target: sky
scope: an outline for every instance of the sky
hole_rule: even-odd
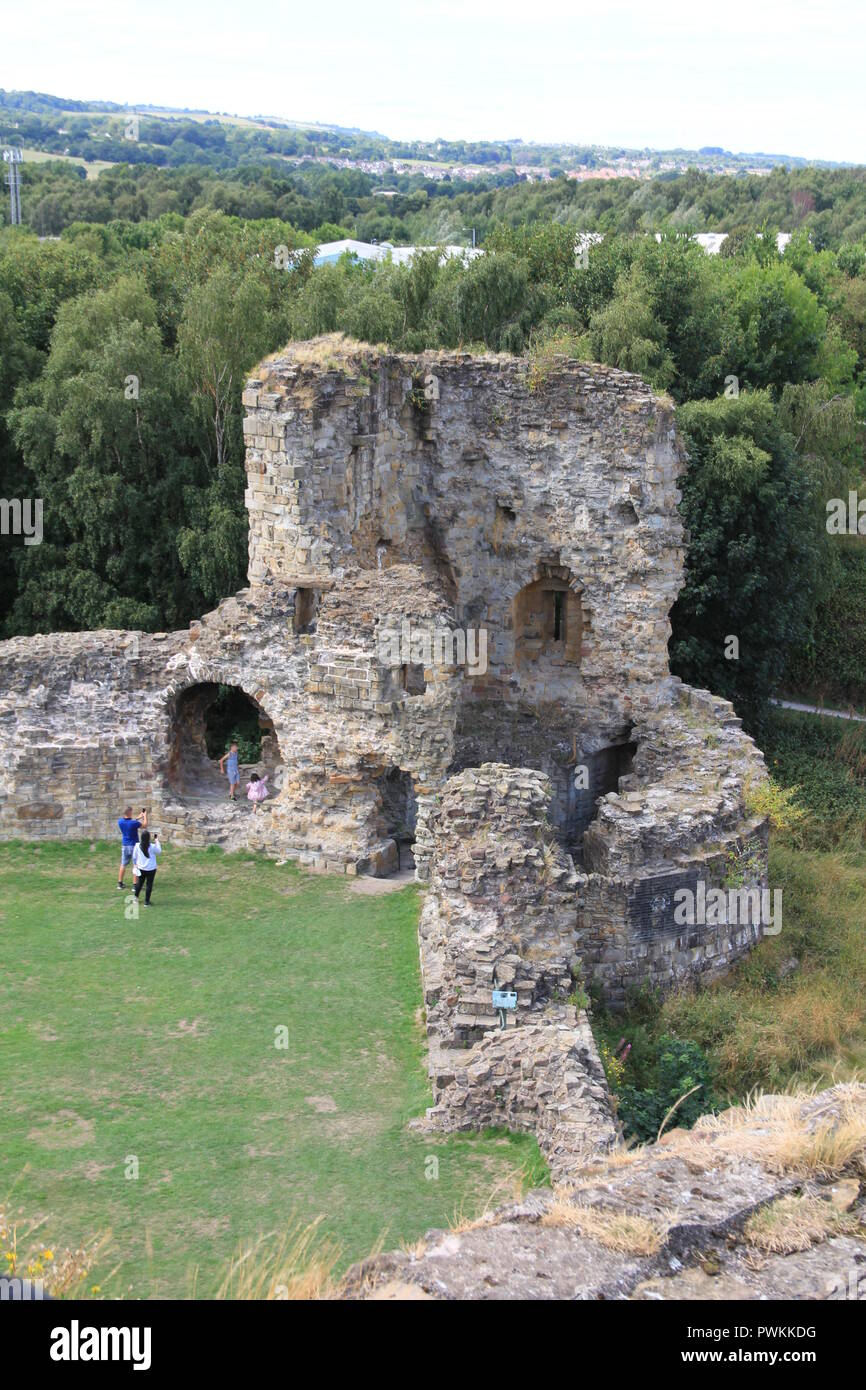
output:
[[[704,145],[866,163],[866,7],[861,0],[693,0],[523,0],[368,0],[246,5],[217,0],[35,0],[4,16],[0,30],[0,87],[35,90],[75,98],[159,105],[356,126],[395,138],[514,139],[694,149]]]

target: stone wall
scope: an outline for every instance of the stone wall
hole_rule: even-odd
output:
[[[578,934],[587,977],[597,981],[610,1004],[624,1004],[629,987],[647,984],[664,992],[676,985],[719,976],[761,939],[766,924],[762,918],[677,925],[675,895],[679,890],[764,889],[768,886],[768,831],[766,820],[749,812],[749,793],[766,778],[762,755],[745,733],[729,701],[673,682],[673,701],[635,724],[632,735],[636,749],[631,770],[600,800],[598,813],[583,837],[583,867],[578,886]]]
[[[425,821],[424,832],[431,875],[419,929],[434,1105],[427,1123],[459,1129],[498,1124],[534,1130],[557,1181],[572,1172],[591,1150],[608,1147],[615,1135],[605,1078],[584,1010],[584,985],[595,980],[613,1006],[624,1002],[629,986],[669,987],[696,977],[717,974],[761,936],[761,923],[741,927],[725,922],[676,927],[673,886],[720,885],[733,875],[744,887],[766,885],[766,827],[759,818],[743,819],[739,781],[750,769],[749,746],[727,702],[681,689],[679,707],[656,714],[638,734],[634,771],[620,779],[620,791],[606,796],[599,819],[585,834],[590,872],[576,872],[573,860],[557,841],[548,816],[552,787],[543,773],[491,763],[451,776]],[[492,991],[505,989],[516,994],[516,1007],[501,1014],[498,1027]]]
[[[117,817],[127,803],[151,807],[151,823],[177,844],[247,846],[337,872],[392,873],[412,833],[418,877],[432,880],[442,921],[443,978],[461,990],[463,1016],[480,1000],[477,1023],[453,1022],[454,1040],[479,1041],[489,983],[477,945],[484,938],[534,1009],[554,1002],[573,956],[616,1003],[638,979],[664,985],[726,967],[761,931],[671,931],[669,890],[679,881],[719,881],[741,859],[755,884],[765,881],[766,833],[747,811],[747,785],[765,776],[762,760],[726,702],[686,689],[667,672],[668,613],[682,581],[683,536],[676,479],[684,465],[669,406],[633,375],[563,359],[541,380],[520,359],[452,353],[408,357],[329,339],[296,346],[259,366],[245,390],[251,585],[181,632],[56,634],[0,643],[0,837],[115,837]],[[245,801],[233,807],[204,751],[204,711],[220,684],[244,690],[269,730],[261,762],[275,794],[254,817]],[[476,954],[465,959],[447,913],[472,919]],[[484,635],[486,662],[467,660],[455,639],[471,634]],[[522,926],[500,909],[528,893]],[[544,902],[535,899],[539,854],[545,863]],[[507,767],[491,784],[480,771],[489,762]],[[467,894],[465,875],[474,865],[480,876]]]
[[[493,1124],[534,1131],[556,1178],[565,1176],[579,1157],[610,1146],[615,1136],[607,1085],[585,1012],[568,1001],[581,980],[574,865],[556,841],[547,814],[552,787],[542,773],[487,763],[449,778],[427,824],[431,877],[419,929],[434,1108],[428,1111],[427,1124],[447,1129],[479,1129]],[[493,989],[516,993],[516,1009],[502,1012],[502,1029],[492,1002]]]
[[[866,1301],[866,1198],[862,1194],[866,1085],[848,1082],[819,1093],[752,1096],[746,1106],[701,1117],[691,1130],[667,1129],[659,1142],[605,1157],[594,1153],[568,1173],[562,1186],[535,1191],[456,1229],[430,1231],[411,1247],[374,1255],[348,1271],[341,1296],[357,1299],[525,1300],[612,1300],[746,1302],[823,1300]],[[768,1250],[751,1221],[758,1214],[776,1215],[774,1231],[794,1231],[799,1207],[813,1229],[812,1239],[780,1242],[781,1251]]]
[[[564,361],[533,390],[527,364],[506,356],[455,354],[392,355],[322,339],[264,363],[245,391],[251,582],[273,577],[311,583],[353,565],[374,569],[380,560],[416,563],[453,605],[457,626],[487,628],[489,669],[470,683],[464,697],[501,706],[512,701],[565,704],[579,737],[599,738],[657,700],[659,683],[667,674],[668,614],[682,581],[683,539],[676,484],[683,465],[669,402],[656,398],[638,378],[614,369]],[[516,627],[526,587],[555,577],[569,584],[581,629],[559,656],[516,651]]]

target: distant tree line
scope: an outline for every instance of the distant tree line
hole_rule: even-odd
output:
[[[23,220],[41,236],[57,235],[76,222],[153,221],[169,211],[185,217],[206,207],[250,220],[276,217],[312,234],[324,225],[361,240],[388,240],[395,244],[468,243],[474,230],[479,245],[498,229],[560,223],[579,231],[630,233],[725,231],[739,236],[761,230],[807,231],[814,248],[839,250],[866,237],[866,169],[777,169],[765,176],[715,177],[696,170],[670,177],[578,181],[561,177],[545,182],[530,182],[505,166],[473,181],[432,177],[428,171],[381,175],[309,161],[295,163],[259,153],[220,168],[197,160],[206,140],[231,140],[224,127],[191,123],[191,136],[168,168],[152,162],[147,147],[122,139],[86,153],[86,157],[119,162],[89,180],[84,167],[64,160],[25,161],[22,167]],[[0,201],[0,226],[9,216]]]

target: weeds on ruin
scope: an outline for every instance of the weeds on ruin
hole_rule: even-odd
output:
[[[724,882],[725,888],[736,889],[752,885],[760,881],[763,867],[763,848],[758,838],[749,838],[740,849],[733,849],[726,852],[726,872]]]
[[[790,833],[802,825],[806,816],[805,810],[797,801],[799,786],[783,787],[771,778],[757,783],[749,777],[744,784],[744,795],[746,810],[750,816],[758,816],[768,819],[771,829],[777,832]]]
[[[597,1206],[584,1206],[565,1195],[557,1195],[553,1203],[543,1214],[540,1222],[542,1226],[571,1229],[587,1239],[591,1239],[611,1250],[634,1255],[649,1256],[657,1254],[662,1248],[673,1221],[673,1213],[660,1223],[636,1213]]]
[[[831,1178],[848,1171],[866,1175],[866,1109],[858,1089],[852,1088],[837,1101],[839,1111],[822,1119],[818,1116],[804,1118],[802,1111],[810,1093],[801,1091],[787,1095],[751,1096],[742,1104],[700,1119],[698,1139],[709,1139],[717,1152],[756,1161],[771,1171],[813,1178]]]
[[[813,1245],[833,1236],[858,1233],[860,1222],[852,1213],[839,1211],[828,1198],[803,1194],[796,1194],[780,1198],[757,1211],[747,1220],[743,1233],[745,1240],[752,1246],[767,1253],[790,1254],[808,1249]]]
[[[543,389],[548,379],[569,360],[590,360],[590,355],[586,349],[584,339],[577,333],[564,328],[552,333],[533,337],[530,342],[529,351],[529,366],[527,376],[527,389],[534,393]]]

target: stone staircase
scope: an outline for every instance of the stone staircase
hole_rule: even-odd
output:
[[[204,848],[214,844],[229,851],[248,847],[253,826],[253,807],[246,798],[239,795],[235,802],[231,802],[226,794],[221,800],[211,795],[190,795],[164,801],[158,827],[166,841],[189,847]],[[263,821],[268,815],[268,810],[261,810],[256,817]]]

